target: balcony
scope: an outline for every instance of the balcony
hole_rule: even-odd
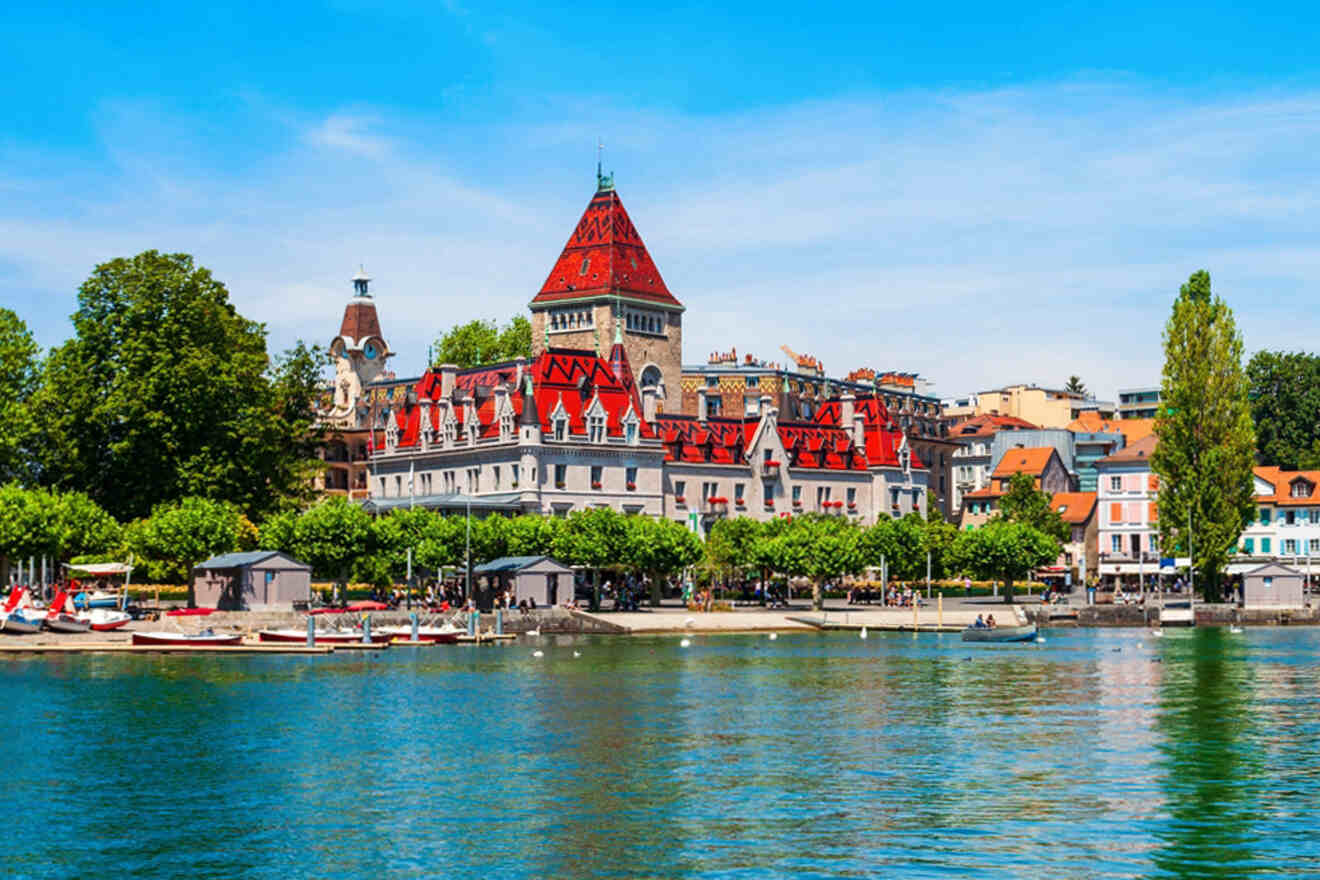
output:
[[[728,498],[723,496],[710,496],[703,499],[701,512],[706,515],[711,516],[723,516],[727,514],[729,503]]]

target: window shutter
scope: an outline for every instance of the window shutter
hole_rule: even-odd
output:
[[[1110,523],[1119,523],[1123,522],[1123,505],[1120,503],[1111,503],[1110,516]]]

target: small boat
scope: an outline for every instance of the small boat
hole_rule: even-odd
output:
[[[419,626],[417,630],[417,641],[422,642],[428,642],[442,644],[452,644],[457,643],[459,637],[466,634],[466,630],[447,623],[441,626]],[[390,639],[398,641],[412,641],[412,628],[410,624],[382,627],[381,632],[387,635]]]
[[[0,630],[7,634],[25,635],[39,633],[42,627],[42,619],[38,617],[25,615],[21,610],[16,609],[11,611],[0,614]]]
[[[314,636],[316,643],[327,644],[350,644],[363,642],[362,630],[336,629],[334,630],[316,630]],[[308,634],[305,629],[285,628],[258,631],[258,639],[263,642],[305,643]],[[371,643],[386,643],[392,638],[383,632],[373,629],[371,635]]]
[[[132,644],[154,646],[236,646],[241,644],[242,634],[220,634],[208,631],[196,634],[187,634],[175,632],[158,632],[136,632],[132,634]]]
[[[85,633],[90,627],[90,622],[72,614],[65,612],[65,607],[69,600],[68,594],[61,589],[56,594],[44,618],[44,623],[47,630],[60,633]]]
[[[1039,633],[1035,624],[1028,624],[1019,626],[967,627],[962,632],[962,641],[969,642],[1003,643],[1024,642],[1034,641]]]
[[[97,608],[78,615],[78,620],[87,622],[93,631],[110,631],[123,627],[132,620],[131,615],[125,612]]]

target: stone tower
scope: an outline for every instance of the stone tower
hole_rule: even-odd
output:
[[[595,351],[607,355],[617,332],[640,387],[658,386],[661,407],[679,411],[681,394],[679,386],[682,357],[682,304],[670,293],[613,186],[613,178],[598,174],[598,188],[538,294],[530,302],[533,355],[549,347]]]
[[[354,291],[352,299],[346,305],[339,333],[331,342],[329,348],[335,364],[333,408],[327,417],[327,422],[345,428],[366,427],[365,407],[361,406],[365,388],[384,373],[386,361],[393,355],[382,336],[375,303],[369,289],[371,279],[361,267],[352,280]]]

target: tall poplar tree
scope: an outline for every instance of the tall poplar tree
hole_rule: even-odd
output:
[[[1255,438],[1248,397],[1248,383],[1242,364],[1243,344],[1232,313],[1222,299],[1212,294],[1209,274],[1203,270],[1194,273],[1182,287],[1164,332],[1165,362],[1162,381],[1162,404],[1154,427],[1159,442],[1150,462],[1161,483],[1158,506],[1160,540],[1165,553],[1187,553],[1190,544],[1197,581],[1209,601],[1220,597],[1221,579],[1230,554],[1254,508],[1253,473]]]

